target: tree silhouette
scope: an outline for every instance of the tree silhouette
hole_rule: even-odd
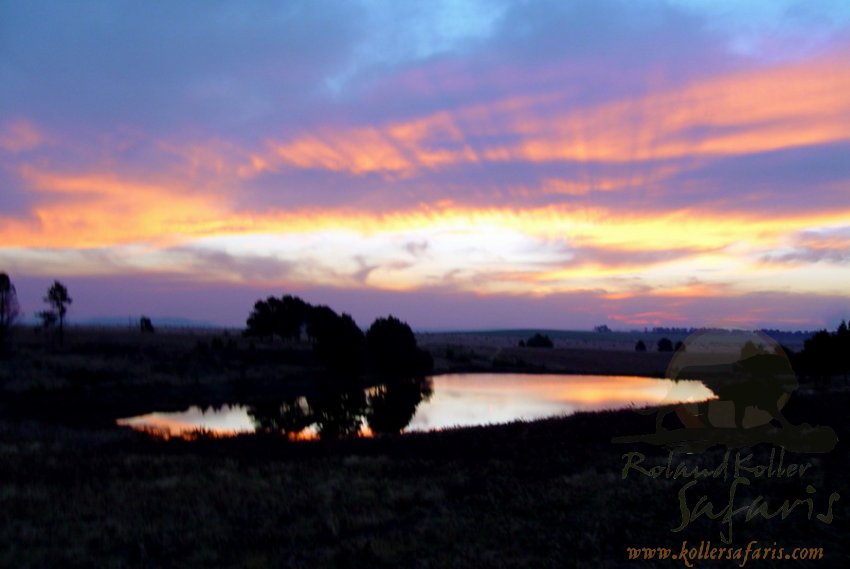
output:
[[[270,337],[274,335],[274,306],[277,301],[275,297],[269,297],[266,301],[258,300],[255,304],[253,310],[246,321],[247,327],[245,334],[249,336]]]
[[[73,300],[68,294],[67,288],[63,284],[58,281],[54,281],[53,285],[48,289],[48,293],[43,299],[50,307],[50,311],[58,318],[60,345],[63,341],[64,335],[64,322],[67,311],[66,305],[72,304]]]
[[[143,315],[140,319],[140,329],[142,333],[154,333],[155,329],[150,318]]]
[[[6,273],[0,273],[0,350],[5,348],[7,338],[10,330],[19,315],[19,306],[16,293],[16,290],[9,277]]]
[[[296,296],[287,295],[282,297],[278,306],[278,312],[276,320],[275,333],[285,339],[291,339],[296,340],[300,339],[301,331],[304,326],[309,308],[308,304]]]
[[[635,346],[635,351],[640,352],[646,352],[647,350],[646,344],[642,340],[638,340]]]
[[[316,339],[315,350],[318,357],[332,373],[348,376],[360,374],[363,370],[365,362],[365,338],[363,333],[350,315],[344,313],[325,323]]]
[[[804,348],[800,358],[801,367],[804,372],[816,380],[821,380],[828,383],[833,375],[844,373],[846,378],[846,370],[842,370],[842,356],[839,338],[846,341],[847,333],[843,332],[831,333],[826,330],[820,330],[804,342]]]
[[[674,346],[671,340],[665,337],[658,340],[657,344],[657,348],[659,352],[673,352]]]
[[[429,355],[418,348],[415,336],[408,324],[391,315],[385,318],[379,318],[374,321],[367,331],[365,336],[367,357],[370,369],[382,377],[399,377],[424,374],[430,372],[433,364]]]
[[[527,340],[526,345],[527,347],[538,348],[553,348],[554,344],[549,336],[537,333]]]
[[[335,321],[339,318],[338,314],[328,306],[323,305],[317,306],[309,306],[306,318],[306,333],[309,340],[315,343],[319,342],[319,338],[326,334],[330,333]]]
[[[313,343],[316,356],[332,373],[350,376],[355,376],[363,371],[365,363],[365,338],[363,332],[357,325],[351,316],[344,313],[340,315],[325,305],[315,306],[305,304],[305,319],[307,336]]]
[[[309,304],[296,296],[286,295],[279,299],[274,297],[269,297],[265,300],[260,300],[255,303],[254,308],[246,322],[247,327],[245,334],[250,336],[271,337],[276,335],[284,339],[291,339],[298,340],[301,335],[301,330],[305,325],[310,308]]]

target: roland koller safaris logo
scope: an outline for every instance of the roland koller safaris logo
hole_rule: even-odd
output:
[[[655,429],[648,433],[614,437],[612,443],[656,447],[655,451],[632,450],[622,454],[621,479],[635,484],[641,479],[670,480],[680,484],[670,498],[676,501],[680,519],[669,521],[671,533],[682,532],[697,520],[708,519],[718,526],[719,536],[724,544],[733,544],[736,527],[761,523],[782,524],[831,524],[840,494],[816,487],[824,478],[812,456],[832,452],[839,439],[829,426],[790,421],[783,411],[799,385],[785,351],[765,333],[752,331],[703,330],[690,336],[673,357],[667,371],[667,378],[673,381],[668,403],[639,412],[655,414]],[[714,394],[713,398],[697,402],[679,403],[675,391],[686,381],[700,381]],[[662,520],[646,520],[657,524]]]

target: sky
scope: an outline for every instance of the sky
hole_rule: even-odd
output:
[[[291,294],[350,313],[362,325],[390,312],[419,329],[561,328],[734,325],[788,329],[832,328],[850,313],[850,5],[847,1],[624,0],[310,1],[269,2],[0,0],[0,269],[11,276],[25,314],[43,310],[42,296],[54,278],[65,283],[73,299],[69,321],[103,317],[180,317],[230,326],[242,325],[256,298]]]

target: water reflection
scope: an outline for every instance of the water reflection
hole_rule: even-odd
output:
[[[351,384],[323,384],[311,395],[292,397],[271,403],[256,403],[244,406],[225,406],[220,414],[195,408],[179,413],[156,413],[119,420],[119,424],[158,431],[173,436],[181,436],[195,427],[221,436],[249,431],[283,435],[292,439],[315,438],[337,438],[398,433],[405,430],[425,430],[533,419],[588,410],[612,409],[661,403],[700,401],[714,396],[701,382],[615,376],[542,375],[505,374],[458,374],[424,378],[411,378],[396,380],[364,390]]]
[[[279,403],[247,406],[246,412],[257,432],[282,434],[292,438],[308,438],[314,435],[323,438],[342,438],[366,434],[380,435],[400,432],[409,425],[419,404],[432,394],[432,382],[426,378],[408,378],[395,380],[365,390],[351,385],[327,384],[321,386],[316,394],[306,397],[295,397]]]
[[[365,393],[363,389],[355,387],[338,388],[336,389],[331,386],[324,386],[317,395],[308,399],[316,429],[320,438],[336,438],[349,437],[359,433],[363,422],[367,404]]]
[[[312,415],[308,401],[305,397],[294,397],[278,403],[264,403],[248,406],[245,410],[253,425],[256,432],[261,433],[276,433],[295,436],[303,431],[313,423]]]
[[[157,412],[116,420],[118,425],[131,427],[135,429],[163,436],[185,436],[190,433],[197,432],[209,433],[222,436],[254,431],[254,426],[246,413],[246,408],[240,405],[224,405],[217,408],[192,406],[181,412]]]
[[[429,400],[433,392],[433,382],[426,378],[414,378],[396,381],[371,389],[368,396],[369,405],[366,420],[371,431],[376,434],[384,434],[399,433],[410,424],[420,403]]]

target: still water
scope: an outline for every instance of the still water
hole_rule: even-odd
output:
[[[199,430],[222,436],[259,430],[281,432],[293,438],[312,438],[318,435],[370,434],[377,432],[421,431],[537,419],[586,411],[638,407],[651,404],[698,401],[713,397],[713,393],[700,382],[621,376],[502,374],[475,373],[437,376],[404,384],[346,392],[312,398],[300,397],[263,406],[230,405],[215,409],[190,408],[176,413],[153,413],[118,420],[118,424],[158,432],[163,435],[180,436]]]

